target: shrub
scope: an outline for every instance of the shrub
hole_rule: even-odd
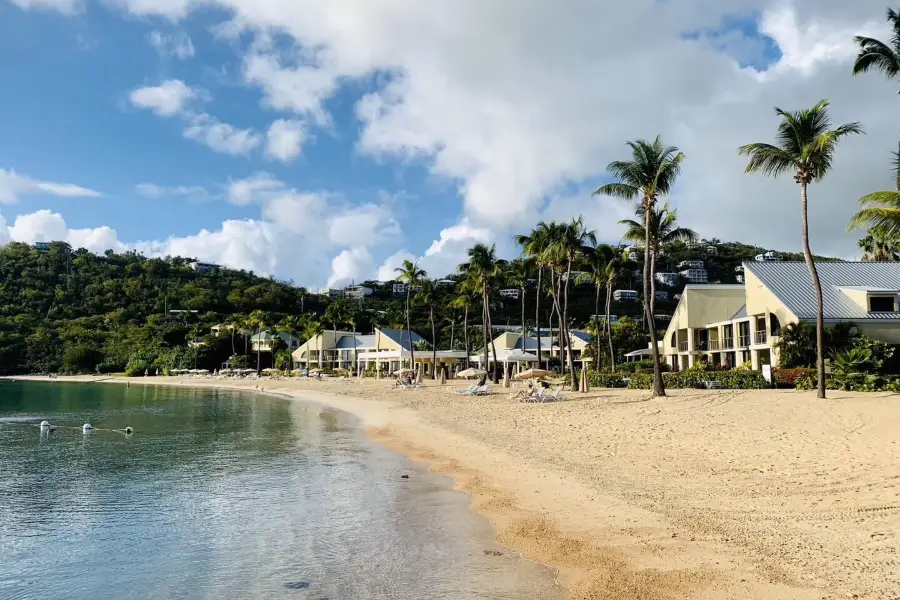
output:
[[[680,372],[663,374],[664,383],[667,388],[675,389],[686,388],[695,388],[700,389],[705,388],[705,381],[719,381],[725,389],[762,389],[768,387],[768,384],[760,372],[736,369],[727,371],[719,371],[699,369],[688,369]],[[632,377],[628,387],[632,389],[650,389],[652,381],[652,374],[637,374]]]
[[[624,373],[629,373],[652,372],[653,368],[652,358],[647,360],[644,360],[632,362],[624,362],[620,364],[617,364],[617,371]],[[660,363],[660,369],[664,372],[669,370],[669,365],[665,363]]]
[[[801,375],[796,378],[795,383],[795,389],[802,391],[812,390],[816,388],[816,380],[813,374],[807,375]]]
[[[810,377],[815,378],[816,374],[815,369],[807,368],[788,368],[780,369],[775,369],[774,374],[776,384],[780,386],[795,387],[799,377]]]
[[[66,372],[75,373],[86,373],[94,372],[98,364],[103,361],[103,354],[98,350],[90,347],[82,346],[71,346],[65,349],[63,360],[63,367]]]
[[[623,388],[627,386],[622,375],[617,374],[590,372],[589,375],[589,383],[591,387],[606,388]]]
[[[125,371],[125,375],[129,377],[143,376],[145,372],[149,370],[150,366],[150,362],[140,358],[132,358],[126,366]]]

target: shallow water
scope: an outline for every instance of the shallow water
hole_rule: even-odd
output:
[[[532,599],[561,597],[549,569],[525,560],[497,544],[486,521],[468,511],[469,497],[450,490],[450,481],[368,441],[352,416],[301,402],[222,391],[94,384],[0,382],[0,599],[205,599],[234,598],[334,600],[361,599]],[[37,425],[43,419],[65,427],[43,435]],[[101,430],[85,437],[79,427],[86,421]],[[133,437],[110,430],[135,427]]]

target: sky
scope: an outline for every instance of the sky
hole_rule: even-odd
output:
[[[135,250],[150,256],[180,255],[269,275],[315,289],[374,279],[389,280],[404,259],[418,260],[433,278],[453,272],[475,242],[494,243],[505,258],[519,253],[511,238],[542,220],[567,220],[580,214],[604,242],[618,242],[634,209],[618,199],[592,197],[591,190],[609,180],[606,164],[629,156],[626,140],[661,138],[685,152],[684,170],[668,201],[682,224],[704,236],[796,252],[800,243],[799,189],[789,175],[777,181],[743,173],[746,162],[735,150],[744,143],[773,140],[778,121],[774,106],[796,111],[827,97],[834,122],[861,121],[867,134],[841,143],[831,174],[810,188],[810,230],[814,253],[853,259],[859,234],[844,231],[861,195],[892,186],[890,159],[900,132],[898,83],[875,74],[851,76],[855,34],[888,38],[884,0],[629,0],[491,0],[0,0],[0,243],[62,240],[97,252]]]

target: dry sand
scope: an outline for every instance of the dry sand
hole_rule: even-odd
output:
[[[673,390],[669,399],[649,400],[645,391],[600,390],[552,404],[521,404],[503,393],[473,398],[451,393],[462,385],[426,383],[424,390],[394,390],[388,381],[224,381],[170,378],[136,378],[130,382],[256,389],[309,399],[358,414],[379,441],[456,479],[456,488],[472,493],[473,509],[491,519],[500,540],[531,558],[560,568],[560,580],[575,599],[646,600],[689,599],[900,599],[900,395],[832,392],[825,402],[808,392]]]

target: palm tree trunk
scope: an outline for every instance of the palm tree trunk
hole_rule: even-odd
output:
[[[416,375],[415,370],[415,363],[414,348],[411,337],[410,301],[410,291],[412,286],[412,282],[407,282],[406,309],[406,321],[408,336],[408,342],[410,350],[411,363],[410,367],[414,375]],[[401,345],[401,367],[402,365],[402,343]],[[402,335],[401,337],[401,343],[402,341]]]
[[[232,352],[232,356],[236,356],[236,352],[234,340],[234,333],[235,329],[233,325],[231,328],[231,338]]]
[[[651,310],[650,291],[650,213],[652,206],[649,199],[644,202],[645,220],[645,258],[643,268],[644,273],[643,282],[645,317],[648,321],[650,337],[651,353],[653,364],[653,380],[651,397],[662,397],[666,396],[659,360],[656,331]]]
[[[354,321],[351,323],[354,343],[354,363],[353,368],[351,371],[352,374],[357,374],[359,370],[358,355],[357,343],[356,330],[356,320],[354,317]]]
[[[484,368],[487,373],[489,370],[489,354],[488,323],[488,307],[486,289],[482,288],[482,293],[483,313],[482,317],[483,325],[482,329],[484,345]]]
[[[433,354],[432,371],[431,376],[432,380],[436,379],[437,364],[436,359],[436,351],[437,341],[435,331],[434,313],[433,306],[430,310],[430,316],[432,335]]]
[[[568,318],[568,293],[571,276],[572,262],[571,256],[568,261],[567,268],[566,279],[564,283],[563,298],[564,331],[566,340],[568,368],[571,374],[572,382],[572,391],[575,392],[579,391],[579,382],[574,367],[573,351],[571,341]]]
[[[816,328],[817,356],[818,398],[826,399],[826,389],[824,359],[825,350],[824,345],[824,322],[823,297],[821,284],[809,245],[808,222],[807,205],[808,207],[807,189],[808,185],[801,182],[801,228],[803,251],[806,263],[809,269],[817,301]]]
[[[610,318],[611,320],[611,309],[612,283],[610,282],[607,286],[606,309],[606,321],[605,326],[607,331],[610,354],[611,369],[612,373],[616,371],[615,357],[612,336]]]
[[[527,351],[526,337],[525,316],[525,288],[523,283],[523,287],[520,290],[522,295],[521,302],[521,321],[522,333],[521,337],[522,343],[522,351],[523,353]]]
[[[655,273],[656,265],[656,258],[657,254],[655,248],[650,257],[650,311],[651,315],[650,326],[655,329],[655,317],[656,295],[655,297],[656,289]]]
[[[469,341],[467,319],[468,321],[468,307],[466,305],[464,315],[464,340],[466,356],[465,360],[467,370],[470,366],[470,361],[469,356],[470,348]]]
[[[492,352],[494,363],[494,383],[499,384],[499,373],[496,346],[492,333],[492,321],[490,315],[490,296],[486,291],[486,303],[487,329],[489,333]]]
[[[259,374],[261,365],[260,363],[261,359],[261,341],[262,343],[261,335],[261,331],[259,327],[257,329],[257,335],[258,339],[257,344],[257,374]]]
[[[595,371],[599,372],[600,354],[601,337],[599,313],[599,302],[601,286],[596,284],[595,289],[595,309],[594,313],[595,329],[595,348],[594,363]],[[584,370],[584,360],[582,357],[583,367]]]
[[[535,307],[535,324],[536,336],[537,354],[538,360],[537,365],[539,369],[541,366],[541,344],[539,303],[541,291],[542,266],[539,267],[536,292]]]

